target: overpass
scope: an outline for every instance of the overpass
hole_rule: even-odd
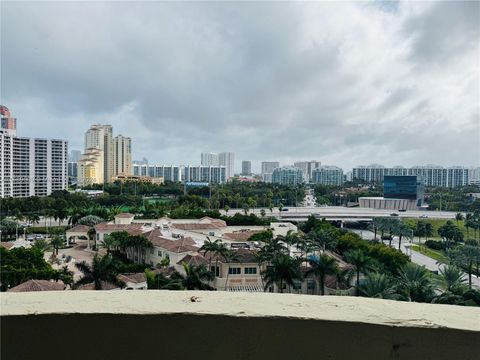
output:
[[[339,206],[327,206],[325,207],[293,207],[283,208],[281,212],[277,207],[271,211],[267,208],[263,208],[267,216],[272,216],[282,220],[301,221],[306,221],[309,216],[313,215],[318,218],[322,218],[333,221],[337,220],[350,221],[370,221],[376,217],[389,217],[395,214],[400,218],[437,219],[454,220],[457,212],[419,210],[400,212],[395,210],[362,208],[358,207],[350,208]],[[230,209],[227,214],[221,209],[222,214],[231,216],[237,213],[243,213],[243,209]],[[250,209],[248,213],[252,213],[258,216],[261,215],[262,208]]]

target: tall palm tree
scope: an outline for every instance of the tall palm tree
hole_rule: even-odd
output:
[[[400,222],[393,230],[394,234],[399,237],[399,241],[398,250],[401,251],[401,246],[402,238],[412,239],[412,230],[409,226],[402,222]]]
[[[459,268],[453,265],[447,265],[439,269],[440,281],[440,288],[444,291],[460,295],[465,292],[467,287],[466,284],[467,281],[465,273]]]
[[[390,279],[387,275],[374,272],[369,272],[366,276],[363,282],[359,287],[360,294],[363,296],[372,298],[393,299],[398,299],[399,296],[396,292],[396,287],[391,278]]]
[[[317,257],[312,257],[309,259],[310,269],[306,271],[305,277],[312,275],[317,276],[319,284],[320,295],[325,295],[325,279],[326,275],[333,275],[337,273],[338,269],[337,264],[335,259],[326,255],[322,254]]]
[[[373,269],[374,263],[372,258],[366,255],[363,251],[359,250],[351,250],[347,252],[346,251],[345,255],[347,262],[351,264],[356,274],[356,295],[359,296],[360,274],[368,271]]]
[[[207,283],[213,280],[214,276],[204,265],[189,265],[185,263],[182,265],[185,272],[185,276],[177,272],[171,275],[170,279],[180,281],[185,289],[190,290],[214,290],[214,288]]]
[[[455,217],[457,224],[458,227],[458,222],[464,220],[464,218],[463,214],[459,212],[460,213],[456,213]]]
[[[94,283],[95,290],[102,290],[102,282],[104,281],[116,284],[117,282],[116,277],[118,273],[118,264],[116,260],[110,255],[106,255],[102,257],[95,255],[93,259],[92,264],[89,264],[84,261],[74,265],[84,274],[82,278],[76,282],[76,286],[90,283]]]
[[[230,273],[230,266],[232,262],[237,262],[239,259],[238,255],[236,251],[232,249],[227,249],[225,252],[224,250],[222,255],[226,264],[228,264],[227,277],[226,276],[225,286],[224,290],[226,291],[227,289],[228,281]]]
[[[64,245],[64,240],[58,235],[54,235],[50,241],[50,244],[51,246],[54,250],[55,255],[58,255],[58,249]]]
[[[300,259],[294,258],[288,255],[280,253],[275,256],[272,260],[270,265],[262,272],[265,282],[264,290],[266,289],[274,284],[276,284],[280,292],[283,293],[284,285],[293,286],[296,279],[297,280],[301,280],[302,276],[300,268]]]
[[[431,273],[423,266],[419,266],[413,263],[408,263],[401,268],[397,277],[397,288],[399,292],[406,300],[416,302],[430,302],[434,295],[434,285]]]
[[[106,249],[107,253],[110,253],[114,251],[118,248],[119,244],[119,243],[116,237],[114,236],[109,235],[105,235],[103,241],[102,240],[99,244],[99,247],[102,248]]]

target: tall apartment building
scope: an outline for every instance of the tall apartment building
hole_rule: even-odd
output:
[[[326,165],[313,169],[312,173],[311,182],[315,184],[328,185],[340,185],[344,182],[344,178],[343,171],[341,168],[334,166],[324,166]]]
[[[148,176],[154,178],[162,178],[166,181],[175,182],[179,182],[182,180],[182,176],[181,167],[179,166],[152,165],[145,164],[133,164],[133,176]]]
[[[98,148],[94,147],[85,150],[77,164],[77,182],[78,186],[85,186],[95,184],[99,184],[104,183],[104,173],[105,167],[104,154],[103,150]]]
[[[113,129],[111,125],[104,125],[96,124],[91,126],[89,130],[85,134],[85,151],[92,149],[98,149],[102,150],[103,154],[103,178],[102,182],[109,183],[114,175],[116,175],[114,169],[114,157],[113,134]]]
[[[286,166],[287,167],[282,167],[274,169],[272,176],[272,182],[276,184],[287,185],[295,185],[300,184],[304,182],[302,170],[296,167]]]
[[[68,183],[68,173],[67,169],[68,155],[68,142],[60,139],[47,139],[20,137],[16,137],[16,122],[2,121],[0,131],[0,197],[14,197],[45,196],[50,195],[53,191],[66,190]],[[2,119],[7,118],[12,119],[7,107],[1,106]]]
[[[261,171],[262,181],[267,183],[271,183],[272,181],[272,176],[273,172],[275,169],[280,167],[279,162],[275,162],[269,161],[271,162],[262,162],[261,165]]]
[[[222,184],[227,181],[227,171],[226,167],[222,166],[184,166],[184,182],[200,182],[217,183]]]
[[[244,175],[250,175],[252,174],[251,161],[242,161],[242,170],[241,174]]]
[[[306,161],[296,162],[294,163],[294,167],[300,168],[302,170],[305,182],[309,183],[310,182],[311,182],[313,170],[318,168],[321,164],[321,162],[314,160],[310,160],[312,161]]]
[[[359,166],[352,169],[352,180],[361,180],[370,183],[379,183],[383,182],[385,176],[418,176],[422,178],[426,186],[451,187],[450,188],[467,185],[469,182],[469,175],[470,169],[461,166],[445,167],[433,165],[421,166],[416,166],[408,168],[398,166],[387,168],[381,165],[371,165],[369,166]]]
[[[132,160],[132,142],[130,137],[125,137],[121,135],[117,135],[113,140],[114,168],[114,175],[133,175]]]
[[[206,166],[219,166],[219,155],[215,153],[201,153],[201,165]]]

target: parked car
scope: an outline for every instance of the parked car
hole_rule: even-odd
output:
[[[423,214],[424,215],[420,215],[420,218],[428,218],[428,216]]]
[[[282,208],[281,212],[282,211],[289,211],[289,209],[287,208]]]
[[[392,213],[392,214],[389,215],[391,216],[400,216],[396,213]]]

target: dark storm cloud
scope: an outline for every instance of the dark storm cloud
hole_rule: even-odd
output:
[[[411,164],[430,163],[474,165],[480,162],[474,150],[479,148],[478,27],[479,20],[478,3],[441,2],[429,3],[326,3],[230,3],[90,2],[20,3],[2,2],[1,49],[2,100],[19,119],[19,132],[31,136],[67,137],[73,147],[81,148],[84,131],[94,122],[111,123],[116,133],[133,136],[134,156],[164,163],[198,163],[200,151],[235,151],[238,160],[279,160],[285,163],[300,159],[316,159],[348,168],[359,163]]]

